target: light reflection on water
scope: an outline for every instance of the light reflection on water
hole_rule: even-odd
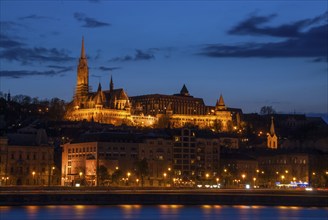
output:
[[[55,206],[26,206],[16,207],[4,206],[0,207],[0,220],[23,219],[39,220],[48,219],[64,219],[71,220],[75,219],[86,220],[117,219],[167,219],[171,220],[180,219],[229,219],[260,220],[264,219],[273,220],[287,220],[299,219],[303,220],[307,219],[324,220],[328,220],[328,208],[314,208],[294,207],[280,206],[276,207],[258,206],[229,206],[211,205],[193,206],[171,205],[148,206],[134,205],[104,206],[78,205],[66,206],[68,205]]]

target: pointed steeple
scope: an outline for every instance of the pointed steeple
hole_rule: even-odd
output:
[[[225,106],[224,100],[222,94],[220,94],[220,96],[218,104],[220,106]]]
[[[110,91],[111,93],[114,89],[114,86],[112,76],[111,74],[110,85]]]
[[[99,81],[97,92],[103,91],[102,90],[101,83]]]
[[[84,35],[82,38],[81,54],[81,58],[86,58],[85,50],[84,43]]]
[[[187,96],[189,96],[190,95],[188,90],[185,85],[186,84],[184,84],[180,92],[180,95]]]
[[[218,110],[222,110],[226,109],[225,103],[223,97],[221,93],[219,100],[217,100],[216,105],[216,109]]]
[[[81,56],[79,59],[79,61],[77,69],[77,81],[75,93],[75,99],[79,100],[80,103],[81,99],[85,99],[89,92],[89,73],[86,55],[84,45],[84,37],[82,37]]]
[[[275,135],[274,121],[274,119],[275,118],[271,117],[271,122],[270,131],[270,135],[273,136]]]
[[[275,132],[274,123],[273,117],[271,117],[271,120],[270,133],[267,134],[267,147],[273,149],[277,149],[278,147],[278,138]]]

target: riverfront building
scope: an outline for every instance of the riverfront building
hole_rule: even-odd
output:
[[[1,185],[41,185],[45,186],[58,184],[55,174],[58,173],[55,166],[54,159],[54,148],[48,144],[47,136],[44,129],[36,129],[31,127],[27,127],[19,130],[17,133],[9,134],[7,136],[0,139],[0,181]]]
[[[198,181],[216,177],[219,169],[220,138],[215,133],[208,131],[205,135],[204,131],[197,130],[190,128],[185,128],[181,129],[159,130],[152,133],[133,133],[118,131],[91,133],[84,134],[79,138],[63,145],[62,164],[62,185],[73,185],[80,182],[87,185],[100,185],[105,183],[100,180],[102,166],[109,175],[120,175],[119,180],[115,183],[120,185],[125,184],[134,185],[140,183],[140,175],[136,169],[137,163],[144,159],[147,161],[147,174],[143,184],[150,186],[164,186],[175,184],[181,184],[188,185],[193,184]]]

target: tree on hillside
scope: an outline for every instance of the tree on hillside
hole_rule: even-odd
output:
[[[275,109],[271,106],[263,106],[260,111],[260,114],[263,115],[269,115],[274,114],[276,113]]]

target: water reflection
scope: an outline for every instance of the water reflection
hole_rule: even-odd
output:
[[[190,220],[197,219],[245,219],[260,220],[264,219],[268,220],[297,219],[303,220],[308,219],[327,220],[328,212],[328,208],[315,208],[293,207],[281,206],[277,207],[255,206],[229,206],[211,205],[193,206],[171,205],[148,206],[134,205],[104,206],[80,205],[69,206],[65,205],[61,205],[59,206],[34,206],[14,207],[4,206],[0,207],[0,219],[31,219],[35,220],[52,219],[66,219],[70,220],[75,219],[87,220],[116,219],[167,219],[171,220],[180,219],[186,219]]]

